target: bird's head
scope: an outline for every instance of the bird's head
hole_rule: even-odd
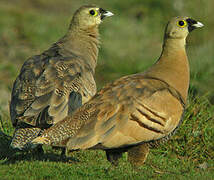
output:
[[[169,38],[180,39],[185,39],[187,37],[188,33],[195,29],[203,26],[203,24],[199,22],[188,17],[173,17],[169,22],[166,28],[165,35],[165,37]]]
[[[73,23],[77,25],[81,28],[84,29],[94,27],[99,25],[105,17],[108,17],[113,16],[113,13],[109,11],[107,11],[103,9],[92,5],[87,5],[89,6],[83,6],[78,9],[75,13],[73,17],[72,22]]]

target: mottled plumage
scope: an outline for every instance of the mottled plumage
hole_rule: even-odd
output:
[[[88,102],[74,112],[72,116],[68,116],[63,120],[45,131],[41,136],[35,139],[32,143],[37,144],[44,144],[55,145],[65,147],[69,150],[84,149],[106,149],[107,159],[113,163],[117,163],[118,158],[122,155],[122,152],[128,151],[128,158],[134,165],[141,164],[145,161],[149,151],[149,144],[166,139],[172,135],[180,124],[185,108],[189,84],[189,66],[185,48],[185,40],[189,32],[194,28],[202,26],[202,24],[187,17],[176,17],[169,22],[166,28],[162,52],[160,57],[156,63],[150,68],[146,72],[123,77],[106,86],[102,89]]]
[[[10,108],[11,121],[16,129],[11,145],[12,148],[17,148],[21,150],[27,148],[29,142],[39,134],[44,129],[60,121],[90,99],[96,92],[96,84],[94,78],[95,69],[97,62],[99,43],[99,38],[98,27],[104,17],[113,15],[113,14],[100,8],[93,6],[83,6],[76,11],[71,21],[68,31],[65,36],[60,39],[40,55],[35,55],[27,60],[22,67],[19,75],[14,83],[11,97]]]

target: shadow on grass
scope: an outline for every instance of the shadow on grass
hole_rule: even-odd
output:
[[[63,156],[61,155],[50,152],[46,153],[42,153],[37,151],[36,149],[32,151],[28,152],[24,152],[16,151],[10,148],[10,143],[12,139],[12,137],[7,135],[1,131],[0,132],[0,160],[2,160],[4,161],[0,164],[13,164],[19,161],[28,161],[37,160],[41,161],[58,162],[72,163],[79,162],[79,160],[73,157],[72,158]]]
[[[58,162],[71,163],[75,163],[79,162],[79,160],[75,158],[71,157],[73,158],[67,157],[63,157],[60,155],[55,154],[51,153],[39,154],[31,152],[15,152],[12,156],[8,157],[3,163],[0,163],[6,165],[10,164],[14,164],[20,161],[37,161]]]
[[[12,137],[7,135],[1,131],[0,132],[0,160],[8,158],[13,154],[16,152],[14,151],[9,147]]]

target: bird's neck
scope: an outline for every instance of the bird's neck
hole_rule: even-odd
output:
[[[148,74],[152,74],[150,75],[165,81],[166,82],[171,86],[175,88],[181,95],[184,100],[185,101],[186,101],[189,85],[189,64],[185,48],[185,39],[171,39],[169,38],[164,40],[163,49],[160,57],[153,67],[149,69]]]
[[[62,54],[69,53],[74,54],[77,56],[81,57],[85,62],[89,64],[89,65],[93,70],[95,73],[95,68],[97,64],[97,61],[99,49],[99,44],[100,44],[99,40],[99,36],[98,27],[94,27],[86,29],[79,29],[70,27],[68,32],[67,33],[59,42],[59,44],[62,49],[65,53]]]

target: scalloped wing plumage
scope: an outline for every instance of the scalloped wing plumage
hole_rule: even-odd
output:
[[[100,148],[104,149],[119,148],[159,139],[169,135],[178,125],[182,114],[184,110],[184,106],[180,94],[166,83],[157,79],[145,77],[142,75],[132,75],[120,79],[102,89],[102,90],[85,105],[75,112],[73,116],[65,118],[63,121],[48,129],[43,133],[42,137],[47,138],[47,143],[52,145],[65,146],[70,150],[77,149]],[[88,114],[86,119],[81,118],[83,114]],[[88,113],[90,112],[97,112],[95,113]]]
[[[90,98],[96,91],[96,86],[94,80],[90,79],[89,81],[92,85],[87,93],[87,88],[85,88],[83,83],[89,83],[82,80],[91,72],[85,72],[87,71],[81,59],[73,58],[53,58],[46,62],[44,70],[40,70],[40,75],[35,76],[34,71],[35,66],[30,69],[22,68],[21,74],[17,79],[15,83],[12,95],[11,107],[12,105],[11,111],[16,114],[12,120],[15,125],[17,120],[35,126],[38,122],[36,119],[31,122],[28,121],[28,117],[37,116],[44,110],[48,110],[48,114],[53,118],[53,123],[57,122],[64,118],[68,113],[68,103],[70,98],[73,98],[79,94],[85,97],[88,95]],[[81,106],[81,101],[77,103]],[[73,95],[70,97],[71,93]],[[72,104],[69,105],[72,107]],[[48,107],[48,109],[45,108]]]
[[[93,76],[93,72],[83,60],[76,57],[56,58],[47,59],[44,63],[41,59],[40,65],[37,59],[41,56],[35,56],[35,59],[31,58],[28,62],[23,65],[20,75],[15,81],[12,94],[12,98],[10,106],[11,118],[13,124],[17,129],[21,128],[21,124],[25,123],[30,126],[42,129],[46,128],[50,125],[57,123],[72,112],[90,99],[96,93],[96,85]],[[11,146],[16,147],[17,142],[21,142],[20,139],[19,131],[15,132]],[[25,127],[26,132],[25,136],[28,136],[29,133]],[[17,147],[22,148],[22,143]],[[23,143],[25,138],[23,134]],[[26,138],[25,142],[27,142]]]

